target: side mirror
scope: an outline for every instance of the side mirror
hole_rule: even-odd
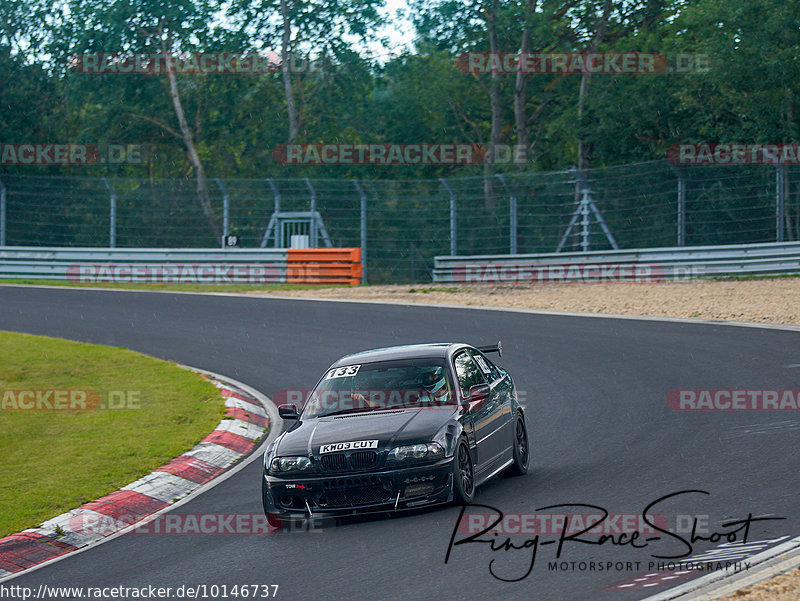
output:
[[[476,409],[481,407],[490,394],[490,385],[483,383],[485,384],[478,384],[474,385],[470,388],[466,403],[469,409]]]
[[[278,407],[279,416],[285,420],[295,420],[299,419],[299,414],[298,410],[297,405],[293,404],[283,404]]]

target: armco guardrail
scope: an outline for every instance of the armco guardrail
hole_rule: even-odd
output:
[[[434,282],[453,283],[532,283],[577,282],[591,283],[604,282],[641,282],[732,275],[759,275],[800,274],[800,242],[737,245],[682,247],[572,253],[560,253],[507,255],[436,256],[433,276]]]
[[[67,280],[83,283],[162,283],[223,284],[320,283],[359,284],[362,270],[360,248],[322,249],[132,249],[5,247],[0,249],[0,278],[14,278]]]

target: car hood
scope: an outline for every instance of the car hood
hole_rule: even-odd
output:
[[[454,416],[454,409],[407,409],[388,411],[380,411],[316,418],[302,421],[297,427],[284,433],[277,443],[276,455],[286,456],[293,455],[319,455],[320,445],[355,441],[378,440],[377,450],[408,444],[429,441]]]

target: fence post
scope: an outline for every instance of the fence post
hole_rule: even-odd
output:
[[[360,236],[361,258],[362,269],[361,284],[367,284],[367,239],[366,235],[367,231],[367,198],[364,190],[358,181],[354,179],[353,183],[359,194],[360,198]]]
[[[590,250],[589,229],[589,191],[585,187],[583,190],[583,195],[581,211],[581,245],[583,252],[587,252]]]
[[[685,246],[685,180],[679,174],[678,179],[678,188],[677,211],[677,246]]]
[[[517,199],[513,191],[510,191],[509,200],[509,226],[510,254],[517,254]],[[497,174],[496,176],[507,190],[508,189],[503,175]]]
[[[777,165],[776,170],[776,242],[784,242],[784,216],[785,194],[785,169],[783,165]]]
[[[0,179],[0,247],[4,247],[6,244],[6,188]]]
[[[277,240],[278,236],[277,231],[273,231],[277,226],[277,215],[280,211],[281,196],[279,190],[274,182],[270,177],[266,180],[271,187],[274,197],[274,210],[270,218],[266,227],[260,243],[260,248],[265,248],[271,235],[275,234],[275,245],[277,248]]]
[[[221,244],[222,249],[226,248],[226,241],[229,234],[230,214],[230,198],[228,193],[222,182],[219,178],[215,178],[216,183],[223,195],[223,230]]]
[[[106,177],[103,177],[102,180],[109,193],[110,210],[109,227],[109,248],[116,248],[116,202],[117,200],[115,192]]]
[[[450,256],[457,256],[457,223],[456,198],[454,193],[449,185],[444,178],[439,178],[439,180],[448,192],[449,196],[450,218]]]
[[[517,254],[517,199],[513,192],[510,198],[510,254]]]
[[[415,265],[416,245],[412,239],[409,246],[409,252],[411,260],[411,278],[412,282],[416,282],[416,269]]]
[[[685,246],[685,232],[686,210],[685,206],[686,192],[686,183],[682,171],[667,161],[667,165],[677,178],[677,246]]]
[[[316,209],[316,193],[309,179],[307,176],[304,180],[310,193],[310,210],[311,216],[310,239],[310,246],[317,249],[318,245],[317,229],[318,229]]]

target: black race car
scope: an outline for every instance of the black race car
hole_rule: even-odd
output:
[[[296,405],[279,405],[279,415],[292,425],[265,451],[262,485],[263,508],[270,524],[278,528],[286,520],[411,509],[446,502],[464,503],[472,501],[476,487],[496,474],[519,475],[526,473],[529,460],[529,448],[525,416],[510,375],[487,358],[485,353],[502,353],[499,341],[495,346],[477,348],[465,344],[445,343],[390,347],[344,356],[330,367],[307,398],[301,412]]]

